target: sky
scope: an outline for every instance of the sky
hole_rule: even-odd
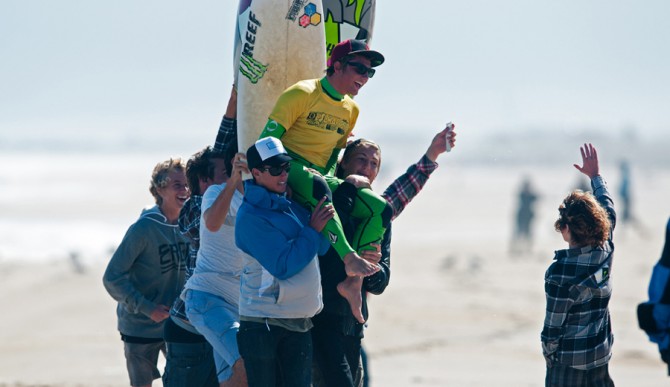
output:
[[[633,130],[647,140],[670,133],[670,22],[670,1],[594,0],[533,0],[483,1],[422,0],[410,2],[379,0],[371,47],[385,54],[386,61],[356,98],[362,109],[356,130],[404,136],[408,133],[433,133],[449,121],[455,122],[461,134],[484,137],[498,133],[525,130],[573,130],[590,129],[614,132]],[[70,141],[118,141],[119,135],[128,142],[159,141],[161,136],[187,136],[197,143],[211,142],[228,98],[233,76],[232,59],[237,1],[227,0],[176,1],[4,0],[0,8],[0,146],[40,141],[63,145]]]

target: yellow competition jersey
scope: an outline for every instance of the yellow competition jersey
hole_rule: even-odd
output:
[[[287,130],[281,138],[282,143],[287,149],[303,158],[311,163],[325,168],[334,148],[344,148],[348,137],[355,125],[359,111],[358,105],[348,95],[341,101],[335,101],[324,92],[319,79],[301,81],[288,88],[279,98],[269,118],[275,121]],[[271,122],[266,127],[265,131],[271,131]]]

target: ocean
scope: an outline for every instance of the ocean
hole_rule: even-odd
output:
[[[5,166],[0,172],[0,262],[74,259],[85,264],[107,261],[129,227],[136,219],[143,207],[152,205],[153,199],[148,190],[151,169],[158,162],[174,156],[188,157],[204,145],[208,139],[194,137],[183,141],[162,138],[155,132],[122,133],[101,138],[94,133],[84,134],[73,132],[60,137],[43,133],[34,140],[24,134],[0,134],[0,163]],[[515,203],[515,191],[523,176],[534,178],[539,191],[547,191],[553,202],[579,182],[579,174],[571,165],[580,161],[578,146],[585,141],[592,141],[600,152],[603,171],[614,192],[620,179],[618,163],[625,158],[632,164],[633,190],[639,200],[655,200],[661,214],[670,214],[670,206],[663,200],[670,191],[670,141],[664,140],[625,138],[605,135],[601,132],[563,133],[533,131],[491,136],[469,136],[468,129],[457,129],[458,143],[452,153],[440,156],[441,167],[428,184],[444,187],[431,189],[429,195],[458,195],[461,205],[477,207],[482,200],[506,211],[499,214],[505,221],[492,222],[508,228]],[[424,153],[434,133],[424,131],[403,135],[406,131],[380,132],[370,131],[365,137],[377,140],[383,151],[383,166],[374,188],[380,190]],[[462,195],[455,187],[470,187],[478,191],[485,187],[491,194],[478,193]],[[491,179],[491,186],[471,183],[481,179]],[[548,202],[552,213],[558,203]],[[500,234],[509,235],[508,229]]]

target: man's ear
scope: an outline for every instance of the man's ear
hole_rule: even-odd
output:
[[[334,72],[342,71],[344,67],[344,63],[342,61],[338,61],[333,64],[333,69],[336,71]]]

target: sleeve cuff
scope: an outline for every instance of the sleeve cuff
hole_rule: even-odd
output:
[[[591,179],[591,183],[594,194],[600,189],[606,187],[606,183],[602,176],[600,175],[596,175]]]

